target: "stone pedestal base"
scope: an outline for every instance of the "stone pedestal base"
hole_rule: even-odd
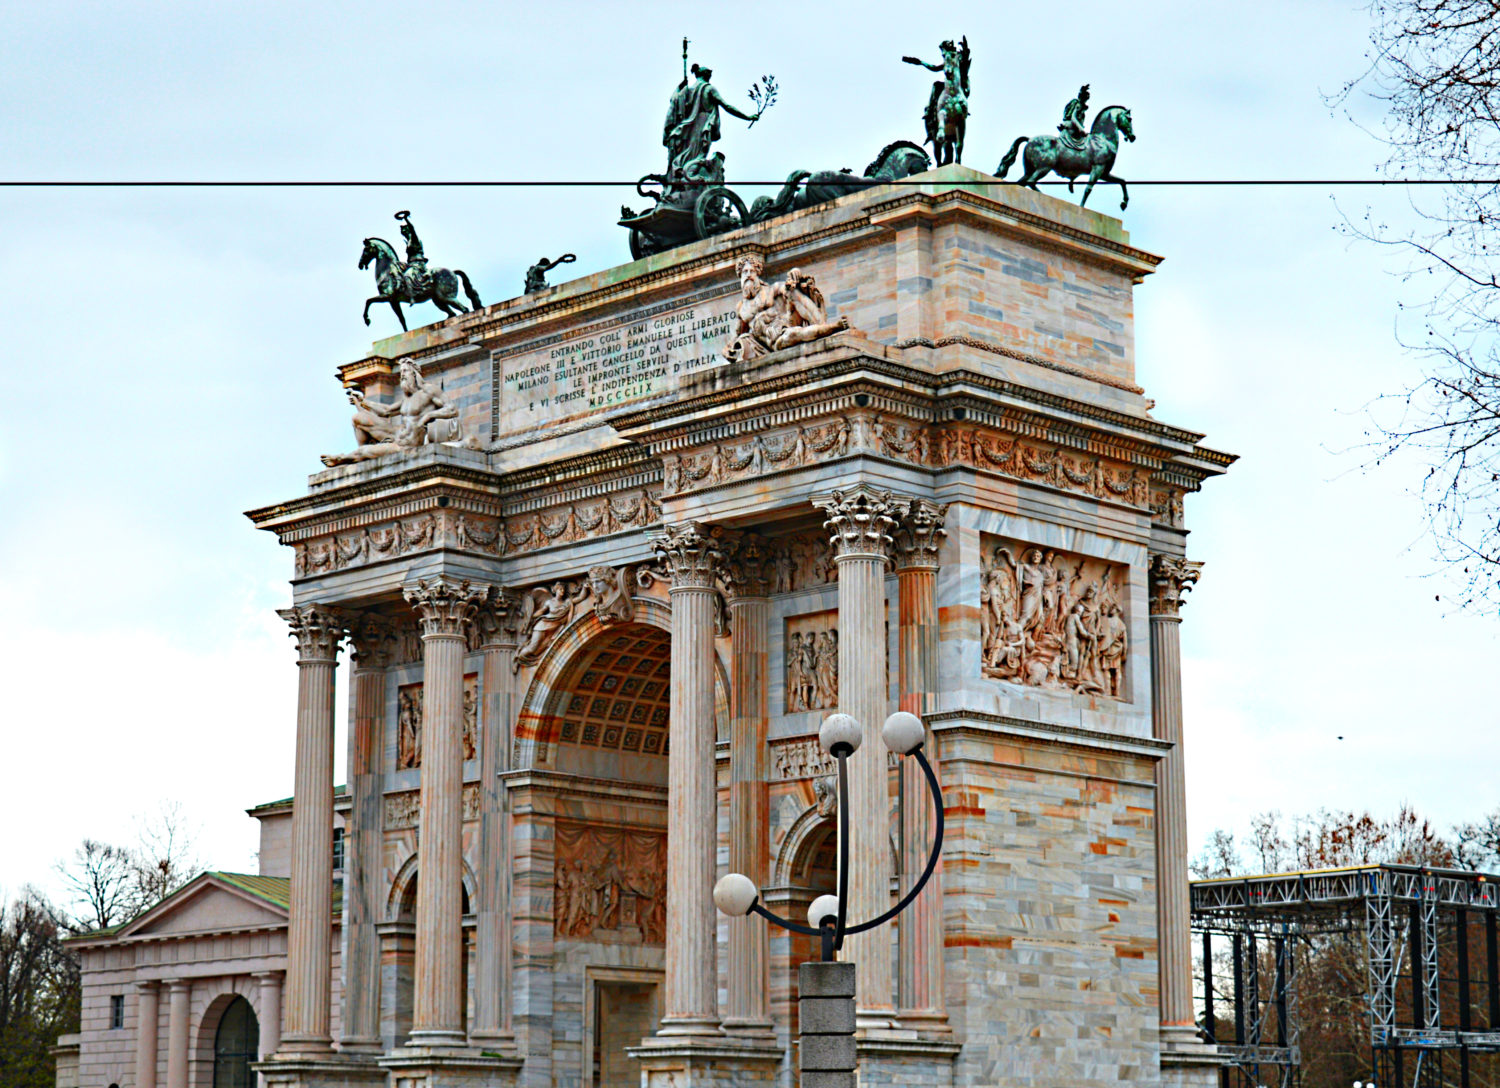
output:
[[[265,1088],[386,1088],[386,1073],[372,1058],[336,1056],[314,1058],[278,1057],[252,1064],[252,1069],[260,1074]]]
[[[865,1032],[856,1039],[860,1088],[952,1088],[954,1060],[962,1048],[957,1043],[916,1038],[915,1033],[895,1030],[884,1032]]]
[[[675,1037],[658,1037],[628,1050],[627,1054],[641,1062],[643,1088],[769,1088],[774,1084],[778,1068],[786,1055],[773,1039],[762,1042],[723,1037],[718,1040],[694,1040],[690,1042]]]
[[[380,1057],[379,1064],[388,1076],[388,1088],[511,1088],[518,1083],[518,1074],[524,1062],[519,1058],[485,1055],[474,1049],[410,1047],[404,1047]]]
[[[1194,1028],[1184,1027],[1162,1027],[1160,1059],[1162,1088],[1217,1088],[1220,1082],[1220,1070],[1228,1061],[1215,1046],[1202,1042]]]

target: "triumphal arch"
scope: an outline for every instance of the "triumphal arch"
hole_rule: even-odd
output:
[[[250,513],[296,555],[289,623],[300,667],[287,967],[279,1050],[259,1067],[268,1085],[796,1085],[796,966],[815,954],[811,941],[715,913],[710,890],[724,871],[747,873],[779,914],[796,916],[835,879],[830,767],[814,736],[826,713],[852,713],[869,733],[852,762],[852,913],[869,918],[887,907],[924,861],[935,818],[916,768],[887,759],[878,727],[898,707],[923,716],[943,791],[947,830],[938,876],[895,926],[855,937],[860,1078],[865,1085],[1147,1085],[1209,1082],[1215,1056],[1194,1035],[1188,933],[1178,636],[1179,602],[1199,573],[1185,553],[1184,497],[1232,461],[1155,416],[1136,373],[1132,295],[1160,259],[1134,246],[1119,220],[952,165],[709,237],[382,341],[338,373],[356,408],[356,434],[300,496]],[[344,646],[351,671],[345,873],[337,909],[327,844],[334,817],[334,673]]]

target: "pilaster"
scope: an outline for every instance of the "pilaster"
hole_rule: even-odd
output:
[[[351,711],[348,766],[350,810],[345,832],[344,928],[345,940],[342,987],[343,1009],[341,1051],[378,1053],[383,1047],[379,1028],[380,944],[376,926],[382,917],[381,854],[386,671],[391,662],[396,638],[396,624],[382,616],[368,612],[353,619],[349,627],[352,656]]]
[[[894,531],[894,555],[899,588],[899,708],[925,719],[936,707],[939,682],[936,583],[947,505],[914,498]],[[940,860],[927,886],[898,918],[898,973],[896,990],[901,1023],[926,1031],[948,1031],[944,994],[942,916],[942,869]],[[899,760],[900,892],[905,895],[923,871],[932,843],[934,816],[925,777],[914,758]],[[936,755],[929,728],[925,746],[936,766]]]
[[[726,549],[724,583],[730,603],[731,629],[730,697],[731,705],[730,766],[730,870],[747,875],[758,887],[765,887],[768,875],[769,839],[769,792],[766,776],[768,717],[768,628],[770,611],[771,553],[764,538],[746,532],[735,537]],[[772,1038],[772,1022],[769,1012],[769,933],[762,918],[743,917],[729,919],[727,1014],[723,1026],[727,1033]]]
[[[477,907],[475,1020],[469,1038],[483,1049],[510,1051],[515,1046],[511,1024],[512,995],[511,930],[511,818],[508,795],[501,775],[510,769],[514,725],[517,712],[513,660],[520,637],[516,626],[520,599],[511,591],[493,588],[479,608],[475,619],[483,660],[481,680],[480,763],[480,829]]]
[[[157,1088],[158,1037],[158,1009],[159,983],[155,981],[136,982],[137,994],[135,1074],[135,1088]]]

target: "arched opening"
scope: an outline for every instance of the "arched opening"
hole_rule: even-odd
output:
[[[214,1049],[213,1088],[255,1088],[256,1081],[250,1064],[258,1059],[259,1026],[257,1018],[248,1001],[237,995],[224,1010],[215,1034]]]
[[[383,927],[386,933],[386,956],[392,975],[389,992],[396,1045],[404,1045],[412,1031],[414,1002],[416,905],[420,875],[414,868],[404,868],[410,874],[401,890],[394,922]],[[467,922],[472,909],[468,886],[461,885],[461,909],[466,921],[461,931],[464,988],[462,1002],[467,1017],[472,1018],[473,1010],[470,1006],[471,978],[475,957],[472,926]]]
[[[556,815],[552,818],[554,1074],[589,1088],[641,1082],[639,1063],[626,1052],[654,1033],[660,1020],[666,927],[666,793],[669,740],[671,640],[667,630],[641,621],[599,627],[580,638],[548,682],[538,751],[558,776]],[[601,797],[600,780],[623,786],[618,800]]]

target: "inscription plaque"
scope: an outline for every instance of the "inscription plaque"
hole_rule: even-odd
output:
[[[687,375],[725,364],[720,354],[734,328],[736,319],[731,300],[722,296],[691,304],[643,308],[562,336],[534,341],[494,354],[499,401],[496,415],[500,433],[529,430],[670,392]]]

